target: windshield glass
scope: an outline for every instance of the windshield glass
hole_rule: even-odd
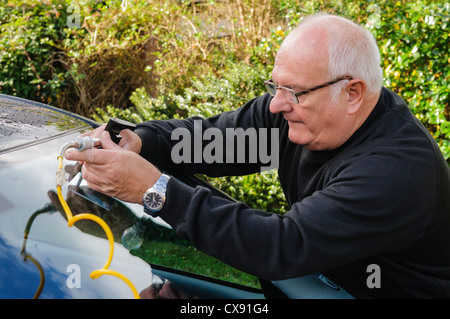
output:
[[[5,153],[0,153],[0,228],[0,298],[31,298],[37,294],[41,298],[133,298],[131,290],[123,281],[113,276],[103,276],[95,280],[90,277],[91,273],[104,265],[109,253],[109,245],[104,232],[94,223],[88,220],[79,221],[72,227],[68,227],[67,221],[56,197],[55,186],[55,176],[58,150],[61,145],[79,136],[83,130],[28,147]],[[111,269],[120,272],[130,280],[139,291],[149,286],[152,281],[151,267],[143,261],[133,256],[120,244],[121,236],[125,229],[135,222],[136,216],[127,205],[101,194],[91,192],[84,186],[77,188],[67,182],[63,187],[63,194],[73,214],[86,213],[94,214],[102,218],[110,227],[116,241]],[[64,169],[70,178],[71,168],[77,163],[65,161]],[[48,209],[50,204],[54,209]]]
[[[65,131],[78,128],[85,127],[90,121],[82,117],[71,114],[50,106],[45,105],[40,103],[0,94],[0,152],[22,145],[30,143],[35,143],[43,139],[58,135]]]
[[[58,165],[57,156],[62,145],[77,138],[82,133],[97,126],[95,122],[71,113],[39,103],[0,94],[0,295],[0,299],[9,298],[132,298],[132,290],[120,279],[114,276],[102,276],[94,281],[90,276],[93,271],[101,268],[110,255],[110,247],[104,231],[90,220],[79,221],[72,227],[68,227],[66,216],[61,207],[55,191],[56,184],[55,176]],[[152,283],[151,267],[140,259],[131,255],[120,243],[122,232],[136,222],[136,215],[127,205],[104,195],[92,191],[87,186],[64,183],[63,194],[74,215],[85,213],[96,215],[109,225],[116,241],[111,268],[127,277],[139,292]],[[78,172],[71,170],[77,163],[64,161],[64,170],[69,180]]]

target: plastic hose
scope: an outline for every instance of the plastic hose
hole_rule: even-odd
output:
[[[78,221],[84,219],[92,220],[101,226],[105,232],[110,245],[108,258],[104,266],[100,269],[92,271],[90,275],[91,279],[96,279],[105,274],[114,276],[124,281],[131,289],[135,298],[140,300],[140,296],[135,287],[129,279],[120,273],[116,271],[108,269],[112,261],[114,250],[114,238],[111,230],[104,220],[95,215],[87,213],[79,214],[74,217],[69,207],[62,194],[62,185],[65,181],[65,176],[63,170],[63,159],[64,153],[68,148],[73,147],[82,150],[94,147],[99,141],[98,139],[93,139],[89,138],[80,138],[72,142],[66,143],[61,147],[58,157],[57,182],[56,180],[57,188],[57,194],[60,202],[67,217],[69,227],[71,227]]]

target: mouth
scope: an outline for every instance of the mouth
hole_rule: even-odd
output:
[[[289,114],[285,112],[283,114],[283,118],[289,123],[305,123],[297,118],[293,119],[295,118],[290,118],[290,115],[292,114]]]
[[[302,121],[296,120],[291,120],[287,118],[284,119],[288,122],[289,125],[296,124],[306,124]]]
[[[294,122],[294,121],[289,119],[286,115],[287,114],[283,114],[284,119],[288,122]]]

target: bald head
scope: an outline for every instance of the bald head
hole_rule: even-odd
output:
[[[378,48],[375,40],[369,31],[347,19],[337,16],[326,14],[319,14],[306,17],[297,28],[290,33],[283,42],[277,55],[277,62],[281,59],[289,55],[295,55],[290,57],[291,61],[303,59],[307,56],[311,59],[307,64],[314,67],[316,73],[322,75],[328,75],[327,78],[335,78],[346,75],[363,79],[367,85],[368,92],[378,94],[381,88],[382,78],[382,71],[380,65],[380,57]],[[337,91],[340,86],[336,86]]]
[[[343,35],[357,32],[359,26],[344,18],[337,16],[325,14],[318,14],[304,18],[297,28],[292,31],[286,38],[282,45],[294,45],[295,43],[298,45],[300,41],[308,39],[310,44],[320,44],[327,43],[330,37],[330,36]]]
[[[328,62],[329,58],[328,49],[328,44],[329,32],[323,28],[315,28],[312,26],[306,26],[302,27],[299,27],[290,33],[283,42],[279,50],[276,58],[278,63],[283,61],[291,64],[292,65],[302,65],[304,64],[314,66],[314,74],[324,76],[328,71]],[[304,73],[304,68],[300,73]],[[301,70],[296,70],[297,72]]]

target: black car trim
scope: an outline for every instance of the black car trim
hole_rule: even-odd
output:
[[[263,294],[263,290],[258,288],[241,285],[237,283],[230,282],[211,277],[206,276],[181,270],[168,267],[149,263],[153,270],[157,270],[187,277],[224,286],[252,293],[259,294]]]

